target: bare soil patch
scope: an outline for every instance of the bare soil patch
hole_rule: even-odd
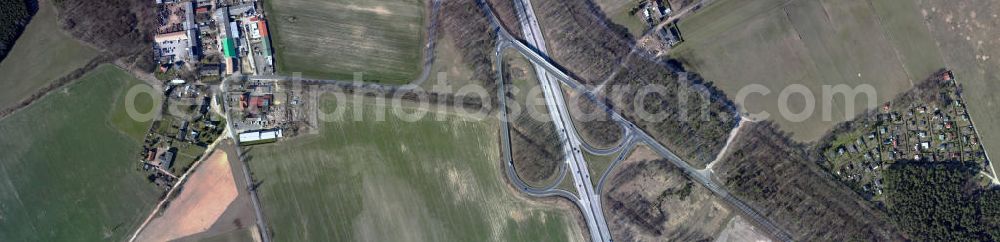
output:
[[[160,217],[154,219],[137,238],[138,241],[167,241],[202,232],[210,228],[223,213],[229,205],[237,197],[237,188],[227,160],[229,156],[223,150],[217,150],[191,175],[190,181],[184,184],[178,196],[171,201]]]
[[[738,216],[731,219],[722,232],[721,231],[714,242],[729,242],[752,241],[773,241],[762,233],[743,218]]]

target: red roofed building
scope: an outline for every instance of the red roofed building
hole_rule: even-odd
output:
[[[241,109],[241,110],[245,110],[248,106],[248,104],[246,100],[246,95],[241,95],[239,98],[239,105]]]
[[[156,149],[150,149],[149,151],[148,149],[147,155],[145,159],[147,161],[153,161],[155,159],[156,155]]]
[[[260,96],[251,96],[250,99],[249,104],[258,108],[262,108],[267,107],[270,103],[271,96],[269,93],[268,95]]]
[[[255,22],[257,23],[259,32],[262,37],[267,37],[268,35],[268,30],[266,24],[267,23],[263,20],[262,20]]]
[[[946,72],[942,74],[943,81],[944,80],[951,80],[953,79],[951,71],[946,71]]]

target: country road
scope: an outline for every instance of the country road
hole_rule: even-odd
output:
[[[239,146],[239,140],[235,137],[237,137],[236,131],[232,125],[233,122],[229,121],[226,124],[226,129],[228,136],[235,144],[235,155],[240,161],[241,168],[243,172],[245,181],[255,213],[255,222],[258,228],[258,232],[262,242],[270,242],[269,228],[265,219],[262,207],[259,200],[259,196],[255,188],[248,163],[244,159],[244,155],[241,148]],[[222,104],[224,113],[222,115],[227,120],[232,120],[232,116],[229,111],[232,107],[227,98],[221,98],[222,100],[216,102]],[[220,93],[225,93],[227,89],[227,84],[230,80],[230,78],[226,78],[220,85]]]
[[[582,150],[594,153],[605,154],[630,150],[641,141],[659,155],[678,167],[693,180],[704,186],[725,201],[778,240],[791,241],[791,237],[774,223],[751,208],[739,199],[731,195],[726,189],[711,179],[712,173],[709,169],[698,170],[691,166],[630,121],[598,99],[593,91],[588,89],[554,64],[545,53],[543,36],[531,9],[529,0],[514,1],[518,9],[527,43],[522,42],[515,38],[501,25],[490,7],[482,0],[477,0],[486,13],[497,34],[496,68],[502,68],[502,51],[508,48],[513,48],[523,55],[534,65],[542,87],[548,107],[568,155],[564,167],[560,168],[561,174],[560,182],[567,171],[571,173],[577,193],[553,188],[559,183],[543,188],[533,188],[518,177],[511,157],[509,128],[506,112],[501,111],[502,149],[507,176],[514,187],[531,196],[539,197],[558,196],[573,200],[584,216],[593,241],[612,241],[601,204],[600,190],[594,188]],[[561,91],[562,83],[605,110],[623,129],[623,139],[618,146],[608,149],[597,149],[581,141],[568,114],[565,101]],[[416,86],[411,84],[401,86],[365,83],[339,80],[322,80],[309,79],[301,81],[308,83],[342,85],[385,90],[405,90],[412,89]],[[258,214],[258,225],[261,229],[262,238],[268,240],[266,225],[255,193],[251,186],[252,198]],[[497,72],[498,94],[501,110],[505,110],[504,86],[501,72]],[[597,188],[600,188],[610,171],[623,159],[626,152],[622,152],[600,178]],[[251,76],[252,79],[289,80],[284,76]],[[248,171],[246,179],[253,184]]]

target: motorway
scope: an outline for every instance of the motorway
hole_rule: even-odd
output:
[[[603,211],[600,195],[593,187],[586,161],[580,148],[582,143],[574,127],[559,82],[535,62],[535,70],[546,101],[548,112],[552,119],[553,123],[562,142],[566,161],[569,166],[571,175],[578,195],[578,204],[585,209],[582,210],[593,241],[611,241],[611,237]],[[518,0],[514,4],[522,26],[523,33],[528,42],[535,46],[539,52],[546,53],[545,41],[535,18],[530,0]]]
[[[630,121],[623,118],[620,114],[598,99],[594,93],[553,64],[551,60],[544,54],[544,41],[541,45],[536,37],[542,32],[537,28],[537,22],[533,14],[520,18],[531,23],[525,30],[525,37],[534,47],[525,44],[513,37],[499,22],[489,5],[485,3],[481,4],[497,32],[498,44],[505,48],[514,48],[531,61],[535,66],[540,75],[542,84],[552,86],[551,79],[555,79],[582,94],[590,100],[610,113],[613,119],[630,131],[629,139],[633,138],[648,145],[652,150],[678,167],[688,176],[711,191],[775,238],[782,241],[791,241],[790,235],[736,197],[731,195],[725,188],[711,179],[712,173],[708,170],[698,170],[680,158]],[[585,189],[590,186],[589,179],[589,173],[585,172],[586,164],[582,157],[576,158],[579,153],[579,148],[580,141],[574,137],[575,131],[572,127],[572,122],[569,122],[568,128],[563,124],[561,128],[562,134],[573,149],[570,160],[575,182],[578,188],[583,190],[576,203],[581,206],[589,227],[599,225],[593,225],[597,219],[604,222],[602,209],[600,211],[600,197],[593,194],[593,188]],[[557,109],[566,110],[560,94],[555,97],[555,105],[550,101],[548,105],[553,106]],[[598,232],[602,241],[611,241],[610,235],[605,238],[606,222]],[[524,14],[531,13],[530,2],[521,2]],[[588,184],[580,184],[580,180],[586,180]],[[556,117],[552,120],[562,121],[562,118]],[[591,211],[584,209],[588,204]],[[550,100],[547,92],[545,100]],[[552,116],[562,116],[557,113]],[[592,238],[595,232],[591,230]]]
[[[491,8],[482,0],[478,0],[483,8],[496,31],[498,40],[497,45],[495,63],[498,70],[502,68],[502,51],[508,48],[513,48],[526,57],[535,66],[549,110],[566,150],[566,163],[559,167],[560,178],[550,186],[543,188],[534,188],[528,185],[517,176],[511,157],[509,125],[506,113],[506,99],[503,94],[505,89],[501,71],[497,72],[499,102],[500,106],[503,153],[507,175],[513,186],[530,196],[540,197],[557,196],[573,200],[584,216],[593,241],[612,241],[603,212],[599,191],[611,170],[620,163],[631,149],[639,142],[646,144],[655,152],[678,167],[693,180],[704,186],[725,201],[778,240],[791,241],[790,236],[772,222],[758,213],[711,179],[712,174],[711,170],[697,170],[678,157],[642,130],[598,99],[594,93],[554,65],[545,53],[545,42],[531,8],[530,0],[515,1],[528,45],[511,36],[499,23]],[[608,149],[597,149],[580,140],[570,118],[562,92],[560,83],[565,85],[583,95],[610,114],[612,119],[621,125],[624,133],[622,141],[618,146]],[[609,168],[603,172],[596,189],[592,186],[590,174],[581,149],[599,155],[605,155],[620,152]],[[337,80],[301,80],[306,83],[342,85],[376,89],[412,89],[415,85],[396,86]],[[562,181],[567,171],[572,173],[577,194],[553,188]],[[255,207],[258,212],[258,225],[261,229],[262,237],[268,239],[265,221],[259,207],[254,189],[250,188]],[[285,76],[251,76],[250,79],[258,79],[289,80]],[[425,79],[426,75],[422,74],[420,79]]]

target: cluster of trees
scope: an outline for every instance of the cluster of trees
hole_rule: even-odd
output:
[[[703,164],[712,160],[725,142],[729,132],[736,124],[736,108],[723,93],[696,75],[688,75],[677,61],[650,56],[642,51],[632,51],[635,41],[626,28],[612,23],[592,1],[549,1],[534,2],[538,5],[535,9],[538,19],[544,26],[551,56],[561,67],[574,75],[585,84],[591,86],[605,84],[602,94],[607,104],[648,132],[667,147],[687,161],[697,164]]]
[[[579,132],[582,138],[588,143],[596,147],[610,147],[620,142],[623,137],[624,128],[612,119],[609,113],[603,111],[602,109],[582,95],[576,94],[568,96],[567,100],[572,103],[569,106],[571,116],[573,117],[574,125]]]
[[[693,195],[697,189],[702,189],[685,175],[681,169],[664,159],[647,160],[622,162],[621,167],[610,173],[602,195],[602,201],[605,206],[609,229],[614,239],[620,241],[711,241],[717,231],[713,228],[702,228],[707,226],[705,219],[712,216],[724,215],[729,212],[723,212],[705,217],[701,215],[687,216],[691,211],[704,209],[704,202],[709,201],[698,197],[708,194]],[[671,217],[676,214],[684,215],[677,217]],[[697,192],[707,192],[707,190],[698,190]],[[701,200],[694,201],[686,199]]]
[[[517,14],[514,0],[486,0],[486,2],[491,8],[503,26],[510,34],[516,38],[523,39],[521,24]]]
[[[1000,241],[1000,190],[992,189],[985,190],[979,189],[972,178],[978,173],[978,169],[955,162],[934,163],[920,162],[900,162],[891,166],[884,173],[886,186],[885,196],[888,212],[903,231],[910,235],[910,239],[921,241]]]
[[[558,64],[563,65],[563,69],[572,74],[585,84],[598,84],[610,76],[616,70],[624,68],[621,64],[629,53],[629,48],[633,42],[627,28],[608,22],[598,6],[591,1],[567,1],[545,0],[543,1],[533,1],[536,16],[546,38],[548,53]]]
[[[510,126],[512,156],[515,168],[520,178],[532,185],[543,186],[543,182],[557,175],[557,169],[564,159],[563,147],[553,122],[547,119],[542,120],[536,119],[525,110],[531,106],[537,109],[545,110],[545,106],[533,102],[542,95],[530,96],[531,92],[527,90],[521,90],[514,92],[513,80],[532,80],[526,70],[531,70],[526,61],[519,62],[511,60],[504,60],[503,72],[506,90],[504,95],[507,99],[509,119],[511,118]],[[521,108],[520,113],[512,113],[517,111],[514,107],[510,106],[516,104]]]
[[[495,79],[496,73],[493,67],[493,51],[496,45],[496,35],[483,9],[478,5],[477,1],[442,1],[438,16],[439,20],[438,33],[445,33],[442,35],[453,39],[452,43],[454,43],[461,54],[461,60],[470,66],[473,71],[473,78],[479,83],[490,93],[496,93],[497,87]],[[495,105],[490,104],[492,109]]]
[[[716,173],[729,189],[740,199],[790,234],[794,240],[809,241],[840,241],[903,240],[903,236],[884,211],[875,207],[856,193],[839,183],[828,173],[819,167],[809,153],[806,145],[791,140],[787,134],[780,131],[770,122],[747,123],[730,148],[730,152],[722,162],[715,168]]]
[[[82,0],[55,0],[54,3],[58,10],[62,28],[75,37],[107,52],[116,57],[123,58],[128,63],[135,63],[137,67],[151,72],[155,67],[152,50],[152,39],[155,34],[157,22],[155,2],[146,0],[104,0],[100,1]]]
[[[703,81],[699,75],[685,72],[676,62],[668,61],[657,62],[644,58],[632,58],[625,64],[631,67],[618,73],[614,79],[609,99],[614,108],[652,135],[665,146],[682,158],[696,166],[701,166],[712,161],[725,143],[729,133],[735,126],[738,120],[735,105],[726,98],[725,94]]]
[[[628,14],[632,16],[636,15],[639,11],[643,9],[647,3],[646,1],[642,0],[635,2],[633,7],[629,9]]]
[[[677,168],[664,160],[644,160],[636,163],[626,164],[619,171],[612,173],[607,185],[607,191],[602,194],[604,202],[607,207],[610,221],[609,225],[615,232],[616,240],[631,241],[636,240],[632,233],[639,232],[658,237],[664,235],[669,229],[664,225],[669,219],[669,213],[661,205],[667,197],[662,195],[666,193],[674,193],[671,184],[657,183],[647,184],[651,181],[664,181],[663,176],[682,176]],[[638,231],[620,228],[620,226],[633,228]],[[663,192],[657,193],[660,189]]]
[[[37,1],[31,0],[0,0],[0,6],[4,6],[0,10],[0,60],[3,60],[12,48],[15,42],[22,32],[34,14],[37,10]]]
[[[535,185],[542,185],[541,183],[555,175],[558,167],[562,162],[564,155],[563,148],[552,122],[544,122],[536,120],[527,115],[520,115],[510,123],[511,133],[512,157],[516,171],[521,178],[530,184]]]

